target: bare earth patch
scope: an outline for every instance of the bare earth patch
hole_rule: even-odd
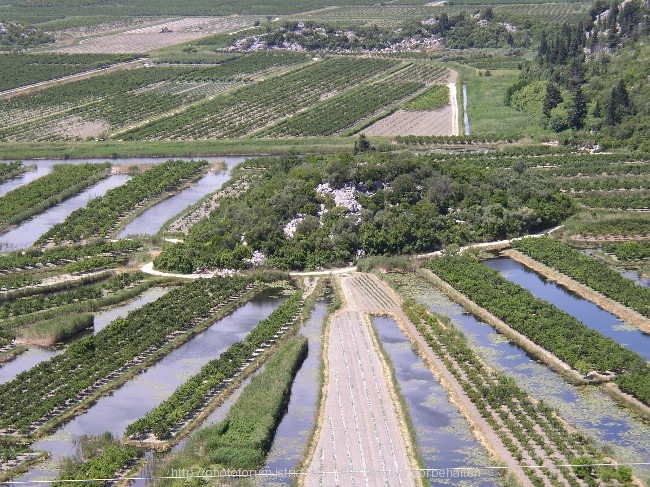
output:
[[[63,48],[58,52],[77,53],[131,53],[146,52],[156,49],[186,42],[214,34],[252,25],[253,20],[243,17],[198,17],[196,18],[186,18],[157,24],[108,35],[84,39],[75,45]]]
[[[442,136],[453,135],[452,111],[452,107],[449,105],[437,110],[413,111],[399,110],[393,114],[380,120],[363,131],[367,136],[405,136],[409,135],[422,136]]]

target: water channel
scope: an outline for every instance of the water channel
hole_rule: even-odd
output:
[[[141,417],[171,395],[175,389],[200,370],[203,365],[219,356],[228,346],[240,340],[284,301],[276,291],[269,291],[260,294],[247,303],[171,352],[154,365],[109,395],[103,397],[84,413],[76,417],[58,430],[51,436],[34,443],[32,449],[48,451],[51,456],[49,460],[38,465],[17,480],[21,481],[52,480],[58,475],[57,469],[61,459],[75,453],[75,438],[84,435],[95,435],[108,431],[118,437],[122,436],[128,424]]]
[[[519,386],[532,396],[545,402],[558,410],[560,415],[570,424],[601,446],[611,450],[618,462],[643,462],[650,458],[650,426],[632,413],[620,407],[597,386],[575,386],[567,383],[563,378],[532,358],[522,349],[499,334],[489,325],[476,318],[459,305],[451,301],[431,285],[421,281],[412,281],[403,286],[403,294],[426,306],[432,311],[450,317],[454,325],[464,333],[472,347],[488,365],[513,377]],[[650,479],[650,466],[634,466],[635,473],[645,480]]]
[[[650,360],[650,335],[643,333],[635,327],[622,321],[612,314],[600,308],[593,303],[558,285],[554,281],[550,281],[520,263],[509,258],[497,258],[486,261],[486,265],[499,271],[503,277],[525,288],[537,297],[547,301],[571,315],[589,327],[610,338],[629,349]]]
[[[391,360],[400,391],[406,402],[410,415],[418,446],[426,468],[444,470],[451,468],[492,466],[485,449],[473,435],[465,418],[459,413],[458,408],[451,403],[446,392],[423,362],[412,349],[410,342],[400,329],[393,318],[375,317],[372,321],[382,346]],[[481,470],[481,477],[463,479],[463,485],[482,486],[493,486],[499,484],[497,471]]]
[[[230,176],[230,169],[235,165],[247,159],[246,157],[208,157],[202,158],[212,163],[224,161],[228,170],[216,173],[210,172],[195,184],[154,206],[132,221],[119,236],[121,238],[127,235],[139,234],[152,235],[158,232],[164,223],[205,196],[219,189]],[[127,175],[113,175],[90,188],[35,217],[0,237],[0,251],[7,251],[29,247],[43,234],[55,224],[61,222],[75,209],[85,206],[90,199],[105,194],[106,190],[122,185],[131,178]],[[102,163],[107,159],[81,159],[57,160],[45,159],[22,161],[27,166],[36,165],[36,170],[27,172],[20,176],[0,185],[0,196],[4,190],[8,191],[44,175],[49,173],[54,165],[63,164]],[[158,164],[169,160],[169,158],[116,158],[109,161],[115,166],[129,166],[147,164]],[[184,160],[192,160],[189,158],[176,158]]]
[[[108,190],[120,186],[131,178],[126,175],[114,175],[106,178],[76,195],[41,213],[10,231],[0,236],[0,250],[7,251],[31,247],[38,238],[50,229],[54,225],[63,221],[75,210],[85,206],[92,199],[104,195]]]

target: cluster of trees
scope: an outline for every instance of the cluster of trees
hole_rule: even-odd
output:
[[[392,48],[404,41],[418,42],[430,38],[442,38],[447,46],[454,49],[473,48],[521,47],[528,44],[529,39],[515,28],[507,27],[495,18],[491,8],[487,8],[478,15],[469,15],[466,11],[450,17],[444,12],[433,21],[406,21],[400,27],[358,26],[351,26],[344,29],[311,21],[304,22],[288,21],[278,28],[267,25],[265,33],[247,38],[244,42],[237,41],[237,47],[245,50],[254,45],[257,49],[261,43],[268,49],[284,48],[297,45],[308,51],[342,51],[365,50],[374,51]]]
[[[55,39],[51,34],[43,32],[42,30],[32,25],[16,21],[5,21],[0,23],[0,50],[7,50],[34,47],[42,44],[53,43]]]
[[[202,267],[241,268],[256,249],[265,255],[269,266],[284,269],[311,268],[344,265],[362,255],[383,255],[433,251],[446,244],[493,240],[521,235],[547,228],[563,220],[572,212],[571,198],[558,193],[553,181],[542,173],[533,175],[525,168],[490,167],[495,161],[474,162],[460,158],[438,159],[434,156],[361,152],[355,156],[351,154],[312,156],[302,159],[292,155],[276,159],[259,159],[245,164],[266,168],[246,193],[235,198],[224,198],[211,216],[193,227],[184,243],[167,246],[156,261],[156,268],[185,272]],[[335,204],[334,197],[317,193],[316,187],[325,182],[335,189],[352,188],[361,210],[354,213],[344,206]],[[283,232],[284,226],[299,214],[304,215],[292,237]]]
[[[539,39],[537,62],[526,67],[522,72],[520,80],[507,91],[506,104],[537,114],[541,124],[557,133],[567,130],[580,131],[582,137],[610,146],[624,144],[647,149],[648,111],[647,101],[650,91],[645,80],[650,70],[650,64],[647,59],[648,48],[645,41],[650,31],[650,25],[647,21],[650,10],[647,3],[640,0],[624,1],[597,0],[585,18],[572,25],[566,24],[553,32],[542,32]]]

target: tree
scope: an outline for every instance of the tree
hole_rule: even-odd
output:
[[[572,106],[569,116],[569,124],[571,128],[578,130],[584,126],[584,122],[587,112],[587,101],[579,85],[573,93]]]
[[[355,154],[362,153],[371,152],[375,150],[367,139],[364,133],[361,133],[358,140],[355,143],[354,152]]]
[[[551,110],[558,106],[563,100],[561,93],[559,89],[555,83],[549,82],[546,87],[546,91],[545,96],[543,102],[543,112],[546,117],[549,117]]]

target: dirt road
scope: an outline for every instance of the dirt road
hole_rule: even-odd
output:
[[[304,486],[412,486],[420,484],[413,471],[415,466],[405,431],[405,426],[400,418],[387,373],[372,338],[367,318],[360,310],[365,307],[357,298],[355,277],[342,277],[342,284],[348,305],[332,317],[327,336],[327,382],[317,444],[308,467]]]

